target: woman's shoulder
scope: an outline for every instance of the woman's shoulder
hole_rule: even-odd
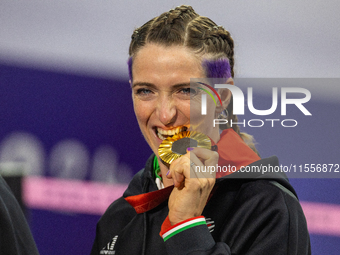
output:
[[[222,240],[227,243],[233,250],[243,254],[242,249],[249,246],[263,248],[269,242],[273,249],[280,247],[284,250],[288,249],[287,254],[306,254],[290,251],[295,249],[299,250],[305,247],[308,251],[309,239],[306,221],[300,204],[294,190],[286,179],[266,179],[255,178],[251,179],[227,179],[219,183],[219,185],[204,211],[204,216],[214,222],[215,230],[212,234],[217,240]],[[245,235],[235,234],[236,233],[246,233]],[[299,235],[299,242],[295,237]]]
[[[217,197],[223,201],[229,201],[235,206],[244,206],[241,204],[251,204],[254,210],[269,209],[290,211],[291,208],[301,211],[302,210],[296,193],[285,174],[280,168],[277,157],[273,156],[273,157],[262,159],[251,164],[247,170],[241,171],[221,179],[217,183]]]
[[[245,182],[241,185],[237,195],[237,199],[244,200],[251,200],[255,203],[271,205],[271,207],[281,208],[285,210],[288,209],[288,205],[299,204],[299,202],[294,189],[287,180],[277,179],[253,179]]]
[[[154,155],[151,155],[147,161],[145,167],[136,173],[128,185],[122,196],[118,199],[112,202],[110,206],[109,206],[104,214],[101,218],[102,221],[106,221],[115,218],[120,217],[129,219],[137,214],[134,209],[125,199],[127,197],[137,195],[144,193],[143,189],[147,180],[151,180],[151,172],[150,168],[151,168],[150,162]]]
[[[153,153],[146,162],[145,167],[139,171],[134,175],[122,197],[126,197],[140,194],[151,191],[157,189],[157,185],[156,185],[154,180],[152,171],[153,169],[152,163],[155,155]],[[149,187],[149,186],[153,186],[154,187]]]

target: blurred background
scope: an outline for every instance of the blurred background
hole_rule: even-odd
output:
[[[128,47],[133,30],[161,13],[182,4],[192,5],[199,14],[207,16],[230,31],[235,41],[236,77],[241,79],[240,86],[246,95],[246,86],[254,86],[254,106],[258,109],[268,109],[271,104],[271,86],[295,86],[309,89],[312,98],[305,106],[313,116],[305,116],[295,107],[287,108],[287,116],[280,116],[280,108],[269,118],[298,120],[298,125],[293,128],[266,125],[260,128],[246,126],[240,128],[255,136],[261,156],[277,155],[283,165],[326,164],[340,164],[339,156],[340,66],[340,4],[337,0],[321,1],[294,0],[278,1],[261,0],[255,1],[166,1],[146,0],[142,2],[131,1],[86,1],[82,0],[54,1],[19,1],[1,0],[0,8],[0,171],[15,191],[27,216],[34,237],[41,254],[86,254],[90,252],[95,233],[96,222],[111,202],[122,194],[133,174],[142,168],[151,151],[139,130],[133,111],[127,69]],[[337,254],[340,249],[340,171],[334,175],[324,175],[320,178],[296,178],[292,175],[290,180],[297,192],[306,215],[311,237],[313,254]],[[245,114],[244,119],[260,118]],[[131,159],[137,152],[140,157]]]

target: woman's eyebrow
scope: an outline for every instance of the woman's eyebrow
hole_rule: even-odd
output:
[[[138,86],[144,86],[149,87],[156,88],[156,86],[154,84],[146,82],[136,82],[138,83],[133,83],[132,86],[132,88]]]
[[[190,83],[179,83],[181,84],[176,84],[172,86],[172,87],[176,89],[177,88],[186,87],[190,87]]]
[[[137,82],[132,84],[132,88],[138,86],[144,86],[154,88],[158,87],[157,86],[151,83],[145,82]],[[178,89],[176,88],[186,87],[190,87],[191,84],[189,83],[179,83],[181,84],[176,84],[171,86],[171,88]]]

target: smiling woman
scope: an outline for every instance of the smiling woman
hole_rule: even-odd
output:
[[[221,78],[226,83],[233,85],[234,70],[234,44],[229,32],[206,17],[200,16],[189,6],[180,6],[153,19],[134,31],[130,47],[129,71],[135,115],[143,135],[153,152],[146,165],[133,179],[122,197],[112,203],[97,225],[97,233],[91,254],[300,254],[310,254],[309,237],[304,216],[300,205],[294,190],[283,173],[246,173],[241,170],[250,165],[258,168],[266,166],[278,167],[278,158],[259,159],[250,135],[241,133],[237,125],[229,126],[214,126],[210,124],[219,116],[237,123],[237,116],[233,114],[232,97],[228,89],[217,89],[218,96],[207,97],[207,115],[201,115],[201,96],[208,88],[201,90],[191,85],[191,79]],[[217,151],[201,147],[187,148],[186,154],[180,156],[169,165],[164,164],[159,157],[159,147],[164,141],[193,131],[206,135]],[[214,103],[218,97],[220,104]]]
[[[141,131],[155,154],[157,153],[159,146],[164,138],[168,135],[172,135],[190,128],[190,105],[191,101],[190,88],[190,78],[195,77],[205,77],[199,62],[189,50],[182,46],[165,47],[154,44],[149,44],[139,51],[134,60],[133,65],[133,79],[132,83],[134,108]],[[212,132],[202,132],[208,134]],[[166,174],[167,170],[162,172]]]

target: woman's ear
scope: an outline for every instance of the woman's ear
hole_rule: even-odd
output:
[[[232,94],[231,95],[231,91],[226,88],[222,88],[218,90],[218,92],[220,96],[222,102],[222,106],[218,104],[216,108],[216,113],[219,114],[225,109],[227,108],[230,102]],[[226,84],[230,85],[234,85],[234,82],[232,78],[229,78],[226,83]]]

